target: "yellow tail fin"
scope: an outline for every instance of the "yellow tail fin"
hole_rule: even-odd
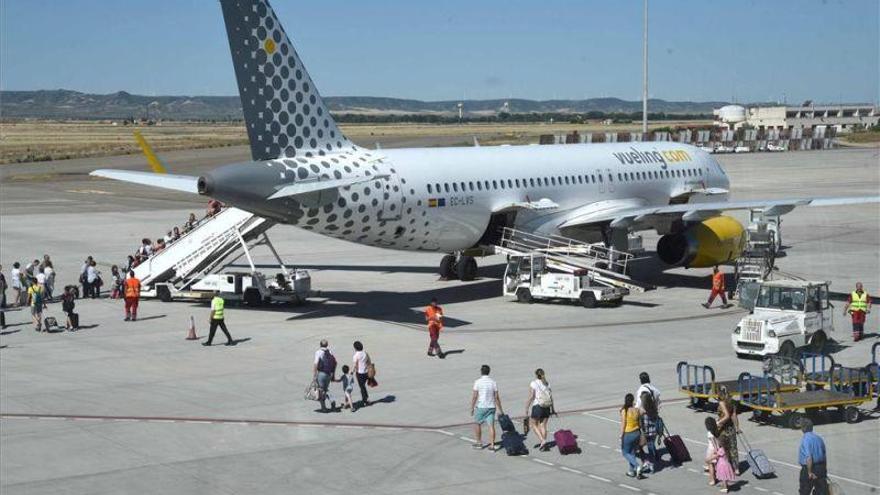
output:
[[[148,143],[139,131],[135,129],[134,136],[154,173],[161,174],[167,174],[167,170],[161,162]]]

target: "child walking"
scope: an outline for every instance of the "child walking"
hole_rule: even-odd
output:
[[[356,410],[353,405],[352,396],[353,387],[356,380],[348,365],[342,365],[342,375],[340,379],[344,394],[344,400],[343,409],[348,407],[352,413]]]
[[[717,425],[714,418],[706,418],[705,424],[707,431],[708,444],[706,461],[709,469],[710,485],[714,486],[717,482],[721,482],[722,487],[720,493],[728,493],[729,489],[729,483],[736,480],[736,475],[732,466],[728,458],[724,438],[720,436]]]

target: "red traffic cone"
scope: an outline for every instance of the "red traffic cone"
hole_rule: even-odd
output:
[[[191,315],[191,323],[186,340],[198,340],[195,327],[194,319]]]

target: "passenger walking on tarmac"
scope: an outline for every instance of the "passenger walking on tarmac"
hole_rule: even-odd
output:
[[[97,269],[96,261],[92,260],[86,270],[86,278],[90,288],[90,296],[94,299],[100,297],[100,292],[102,284],[102,280],[100,276],[100,273]]]
[[[40,268],[40,261],[36,259],[26,268],[25,273],[27,280],[28,285],[32,285],[37,279],[37,274],[41,273]]]
[[[93,260],[92,256],[88,256],[82,265],[79,280],[82,286],[82,297],[85,298],[91,297],[92,294],[91,287],[88,280],[88,268],[90,267]]]
[[[639,375],[640,385],[635,394],[635,407],[639,408],[643,407],[641,400],[644,393],[647,393],[651,395],[658,410],[660,407],[660,390],[651,383],[649,373],[642,371]]]
[[[343,375],[339,378],[342,385],[344,400],[343,408],[347,408],[354,413],[355,409],[352,397],[353,389],[356,378],[354,373],[348,365],[343,365],[341,369]]]
[[[75,307],[75,295],[72,286],[66,286],[61,297],[62,306],[62,310],[66,315],[65,329],[72,331],[79,328],[78,314],[77,316],[74,311]]]
[[[819,495],[828,495],[827,474],[827,460],[826,449],[823,439],[813,432],[813,421],[808,418],[803,418],[801,428],[803,435],[799,446],[798,459],[800,467],[799,486],[799,495],[806,495],[814,494]]]
[[[45,278],[44,283],[46,290],[48,300],[52,301],[54,297],[54,289],[56,274],[54,270],[54,266],[48,255],[44,255],[44,260],[42,264],[42,272]]]
[[[644,438],[644,445],[648,450],[647,460],[643,464],[643,471],[648,472],[655,472],[655,466],[660,464],[661,459],[657,452],[657,443],[663,431],[663,423],[658,413],[656,403],[653,398],[652,394],[646,391],[640,395],[641,408],[640,409],[640,429],[641,433]]]
[[[43,309],[46,308],[45,294],[44,287],[39,284],[34,280],[28,291],[28,304],[30,305],[32,317],[36,331],[39,332],[42,330],[42,317]]]
[[[112,285],[110,299],[117,299],[124,295],[124,286],[125,284],[124,277],[121,273],[117,265],[112,265],[111,270]]]
[[[717,427],[725,449],[729,462],[737,474],[739,473],[739,465],[737,436],[740,431],[736,406],[726,386],[719,387],[719,398]]]
[[[703,304],[703,307],[708,309],[711,305],[716,297],[720,295],[722,302],[722,308],[727,308],[729,306],[725,290],[725,278],[724,273],[720,271],[719,267],[717,265],[713,268],[712,283],[712,288],[708,302]]]
[[[12,300],[13,302],[12,307],[17,307],[21,306],[25,287],[24,285],[23,276],[20,269],[20,263],[17,261],[13,263],[13,267],[10,272],[10,282],[12,290]]]
[[[708,433],[709,445],[707,449],[707,462],[710,466],[709,470],[710,478],[709,485],[713,486],[721,481],[722,487],[719,492],[728,493],[729,489],[729,483],[735,481],[736,477],[735,471],[729,460],[726,450],[727,446],[724,439],[720,434],[717,425],[709,421],[711,418],[706,418],[706,425]]]
[[[642,479],[643,466],[637,458],[637,452],[639,448],[639,442],[641,434],[640,429],[640,412],[639,408],[635,406],[635,399],[633,394],[626,394],[623,405],[620,410],[621,438],[621,451],[628,464],[627,476]]]
[[[471,403],[470,413],[474,420],[474,432],[476,442],[471,446],[475,449],[482,449],[489,447],[492,452],[497,450],[495,445],[496,433],[495,425],[496,411],[499,416],[504,414],[496,381],[489,377],[490,367],[484,364],[481,368],[481,377],[474,382]],[[482,424],[487,424],[490,443],[486,445],[482,444]]]
[[[425,310],[425,316],[429,333],[430,340],[427,355],[434,356],[435,350],[438,357],[443,359],[445,356],[440,347],[439,342],[439,336],[443,326],[443,309],[439,306],[436,298],[432,298],[430,305]]]
[[[862,282],[857,282],[855,289],[850,295],[848,300],[844,308],[844,315],[850,313],[852,321],[852,333],[854,342],[858,342],[862,338],[864,331],[864,324],[866,320],[866,315],[870,312],[872,304],[870,296],[864,291]]]
[[[553,411],[553,400],[552,391],[546,378],[544,370],[539,368],[535,370],[535,379],[529,385],[529,393],[526,405],[526,415],[529,419],[531,429],[535,431],[541,442],[533,447],[543,451],[551,450],[547,444],[549,418]]]
[[[363,344],[359,341],[354,341],[353,346],[355,351],[353,355],[353,368],[360,391],[361,397],[361,407],[365,407],[370,405],[368,392],[367,391],[368,372],[371,361],[369,354],[364,349]]]
[[[139,302],[141,283],[139,279],[135,275],[134,271],[129,271],[129,276],[124,283],[124,296],[125,316],[124,321],[136,321]]]
[[[224,311],[225,301],[221,296],[219,291],[215,291],[214,296],[211,302],[210,323],[208,340],[201,345],[206,346],[211,346],[218,326],[220,327],[227,339],[227,341],[225,345],[230,346],[235,344],[228,331],[225,321],[225,316]]]
[[[5,276],[2,272],[2,265],[0,265],[0,329],[4,329],[7,327],[5,317],[5,310],[7,303],[6,297],[7,283]]]
[[[336,403],[329,391],[330,382],[335,381],[335,373],[337,362],[335,357],[330,350],[327,340],[323,339],[319,343],[319,348],[315,353],[313,365],[313,378],[318,385],[319,393],[319,401],[321,405],[321,412],[327,412],[326,403],[327,398],[331,401],[331,412],[335,411],[336,407]]]

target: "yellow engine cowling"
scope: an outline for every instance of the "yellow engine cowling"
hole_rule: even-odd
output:
[[[657,253],[661,260],[670,265],[692,267],[708,267],[734,260],[741,254],[746,239],[744,227],[734,218],[727,216],[717,216],[687,227],[683,232],[665,235],[659,239],[657,246]]]

